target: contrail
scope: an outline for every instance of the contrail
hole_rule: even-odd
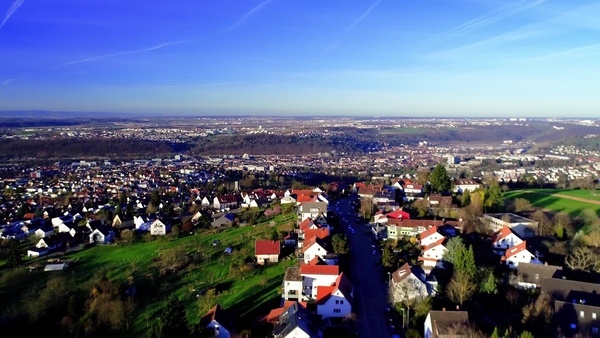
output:
[[[69,62],[65,63],[52,67],[52,69],[74,64],[82,63],[104,59],[118,56],[130,54],[142,53],[157,50],[169,46],[186,43],[191,41],[179,41],[177,42],[172,42],[160,44],[149,48],[138,50],[119,52],[106,55],[88,58]]]
[[[0,25],[0,29],[2,28],[9,19],[19,8],[25,1],[26,0],[16,0],[10,7],[7,11],[3,20],[1,24]]]
[[[349,30],[367,17],[370,12],[382,1],[380,0],[378,0],[369,7],[361,16],[350,25],[347,28],[347,30]]]
[[[441,33],[421,43],[417,43],[415,47],[419,46],[422,48],[429,47],[436,44],[441,40],[448,37],[456,36],[468,33],[477,29],[482,28],[505,18],[519,13],[528,9],[540,5],[547,0],[536,0],[532,2],[522,1],[514,5],[505,6],[490,13],[476,18]]]
[[[253,14],[269,3],[273,1],[274,0],[266,0],[255,7],[246,13],[234,24],[229,28],[231,30],[236,28],[243,23]]]

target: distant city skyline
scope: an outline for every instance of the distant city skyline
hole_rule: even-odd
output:
[[[568,117],[591,118],[600,115],[600,96],[596,93],[600,74],[600,2],[580,0],[522,0],[518,1],[476,0],[406,1],[386,0],[231,0],[209,1],[181,0],[173,3],[153,0],[108,1],[104,0],[59,0],[51,2],[17,0],[0,4],[0,110],[90,111],[158,115],[259,115],[455,117]]]

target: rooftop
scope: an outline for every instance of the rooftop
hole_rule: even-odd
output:
[[[292,267],[288,267],[284,276],[284,281],[302,281],[302,277],[300,273],[300,268],[296,266]]]

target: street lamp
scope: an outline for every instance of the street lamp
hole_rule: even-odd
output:
[[[402,312],[402,326],[404,330],[405,327],[405,308],[403,307],[401,308]]]
[[[391,272],[387,272],[388,276],[388,287],[390,285],[391,281]]]

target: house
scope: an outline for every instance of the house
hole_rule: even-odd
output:
[[[513,232],[521,238],[525,239],[534,237],[538,226],[538,223],[532,220],[510,213],[492,213],[488,214],[484,214],[482,220],[486,224],[487,224],[492,231],[500,231],[504,226],[508,226]]]
[[[280,241],[276,240],[256,240],[255,245],[255,255],[257,260],[257,264],[261,264],[262,265],[272,263],[277,263],[280,253],[281,246]]]
[[[322,338],[323,335],[321,330],[319,329],[321,325],[317,317],[305,308],[297,303],[295,303],[284,312],[280,316],[278,324],[274,326],[273,335],[274,338]]]
[[[226,314],[222,308],[218,305],[216,305],[208,311],[201,319],[199,325],[204,328],[211,330],[214,330],[214,338],[231,338],[234,333],[233,328],[233,322],[228,314]]]
[[[213,199],[213,208],[220,210],[234,209],[238,207],[238,200],[236,196],[234,195],[225,195],[221,196],[218,196]]]
[[[206,196],[202,198],[200,205],[203,207],[210,207],[211,203],[207,196]]]
[[[221,217],[217,218],[211,222],[211,226],[214,228],[219,228],[230,227],[232,226],[235,219],[235,215],[232,213],[225,213],[227,214],[221,216]]]
[[[562,278],[542,278],[541,289],[541,294],[548,294],[554,302],[554,316],[557,327],[558,336],[571,338],[576,336],[593,337],[599,336],[600,323],[598,319],[600,315],[600,284],[575,281]]]
[[[111,243],[114,239],[114,231],[108,227],[102,226],[98,227],[89,234],[89,243],[107,244]]]
[[[424,281],[424,273],[421,269],[413,268],[406,262],[403,266],[391,274],[390,289],[391,295],[395,303],[413,299],[422,300],[428,296],[428,291],[426,283]]]
[[[54,233],[54,227],[50,224],[43,224],[43,225],[38,228],[38,229],[34,231],[34,236],[38,238],[42,238],[50,236]]]
[[[27,257],[36,257],[45,255],[49,253],[49,251],[47,248],[43,248],[34,247],[27,249]]]
[[[454,187],[453,192],[458,193],[462,193],[467,190],[471,192],[481,187],[482,185],[481,183],[473,179],[456,179]]]
[[[438,231],[438,227],[435,225],[431,227],[430,227],[425,231],[420,234],[420,245],[423,246],[428,246],[436,242],[445,237]]]
[[[296,266],[286,268],[286,272],[283,279],[283,291],[282,298],[286,300],[302,300],[303,280],[300,271],[300,267]]]
[[[275,309],[271,310],[268,315],[260,319],[260,321],[268,323],[275,325],[277,325],[280,323],[279,320],[282,314],[286,311],[292,306],[296,304],[300,306],[307,307],[301,303],[293,300],[291,301],[287,300],[283,302],[283,306]]]
[[[423,185],[419,184],[409,183],[411,184],[406,184],[404,187],[404,193],[408,195],[410,194],[417,195],[423,193]]]
[[[532,254],[527,248],[526,241],[524,241],[519,244],[506,250],[505,255],[500,259],[510,268],[517,268],[520,263],[525,263],[542,264],[542,262],[538,259],[536,255]]]
[[[424,325],[424,338],[442,338],[449,337],[458,338],[467,337],[465,329],[469,326],[469,316],[467,311],[444,311],[430,311],[427,316]]]
[[[325,256],[331,252],[326,248],[328,247],[323,240],[316,236],[315,236],[305,241],[302,249],[304,262],[306,264],[315,257],[318,256],[323,259],[325,259]]]
[[[298,218],[301,222],[307,218],[315,219],[321,215],[325,217],[327,216],[327,203],[321,202],[304,202],[298,206]]]
[[[60,238],[56,235],[53,235],[53,236],[42,238],[36,243],[35,248],[39,248],[40,249],[44,248],[50,251],[57,249],[61,247],[62,247],[63,243]]]
[[[397,219],[397,220],[406,219],[410,219],[410,215],[409,213],[402,210],[396,210],[396,211],[389,213],[385,216],[388,218]]]
[[[352,313],[353,295],[353,286],[347,277],[342,272],[337,278],[334,284],[330,286],[317,286],[317,293],[316,301],[317,309],[317,314],[322,316],[323,319],[333,317],[344,317]]]
[[[166,224],[160,220],[156,219],[150,224],[150,228],[149,230],[151,235],[159,235],[163,236],[167,234],[170,230],[170,224]]]
[[[439,267],[443,268],[442,261],[443,255],[447,252],[447,248],[445,247],[445,243],[447,239],[445,237],[423,248],[422,257],[421,255],[418,259],[423,262],[423,266],[428,267]]]
[[[504,255],[507,249],[520,244],[524,241],[512,231],[509,227],[505,225],[502,229],[496,232],[491,236],[493,249],[495,254]]]
[[[291,195],[287,195],[280,199],[280,204],[294,204],[294,206],[297,202],[297,200],[293,197]]]
[[[302,277],[303,284],[302,289],[303,299],[316,298],[317,294],[317,286],[331,286],[336,280],[339,275],[339,266],[335,265],[313,265],[301,264],[300,269],[300,274]]]
[[[533,289],[541,287],[541,283],[544,278],[562,278],[563,274],[562,267],[544,264],[520,263],[517,268],[517,287],[521,289]]]
[[[291,246],[293,247],[297,245],[298,241],[298,234],[296,233],[290,233],[284,237],[284,245],[287,246]]]

